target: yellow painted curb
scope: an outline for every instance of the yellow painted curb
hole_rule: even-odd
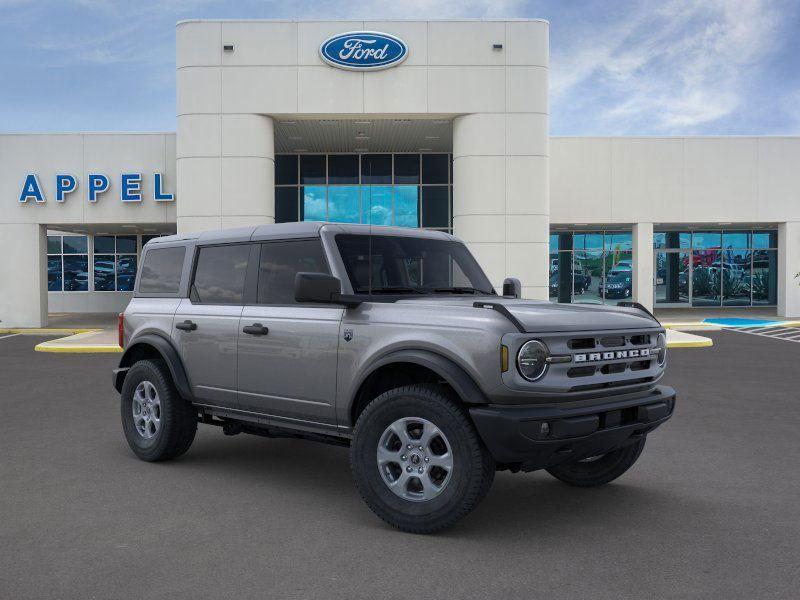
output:
[[[52,328],[0,328],[0,335],[5,334],[52,335],[72,335],[84,333],[94,333],[102,331],[102,329],[98,329]]]
[[[34,346],[34,350],[39,352],[62,353],[119,353],[123,352],[122,347],[111,345],[50,345],[46,342]]]
[[[694,348],[709,347],[713,346],[713,340],[708,338],[704,338],[700,340],[668,341],[667,346],[669,348]]]
[[[717,324],[700,322],[673,322],[669,323],[660,323],[666,329],[673,329],[678,330],[682,329],[705,330],[713,331],[720,330],[721,326]]]

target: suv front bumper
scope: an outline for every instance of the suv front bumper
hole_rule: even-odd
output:
[[[503,465],[518,466],[525,472],[549,467],[562,463],[598,455],[637,441],[671,417],[674,410],[676,393],[671,387],[657,386],[650,390],[599,399],[591,403],[580,403],[520,406],[496,405],[475,406],[468,410],[481,437],[495,460]]]

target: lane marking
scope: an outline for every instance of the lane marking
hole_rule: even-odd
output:
[[[12,334],[0,336],[0,340],[13,337],[20,335],[22,335],[19,333],[16,333]]]
[[[736,327],[738,328],[731,327],[725,329],[731,331],[779,340],[783,340],[798,343],[800,343],[800,328],[792,326],[788,327],[746,328]]]

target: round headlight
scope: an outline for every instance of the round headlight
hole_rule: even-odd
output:
[[[667,342],[666,337],[664,333],[659,333],[657,339],[658,363],[659,366],[664,366],[666,361],[667,353]]]
[[[549,354],[547,347],[541,342],[537,340],[532,340],[527,342],[520,348],[517,358],[517,364],[520,374],[526,379],[530,381],[535,381],[541,378],[544,374],[546,370],[547,364],[546,360]]]

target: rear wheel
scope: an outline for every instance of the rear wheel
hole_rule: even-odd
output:
[[[121,394],[121,415],[124,434],[129,445],[138,458],[147,461],[160,461],[175,458],[186,452],[191,445],[196,434],[197,424],[196,413],[190,404],[180,397],[172,381],[169,370],[162,360],[143,360],[134,364],[126,375]]]
[[[641,454],[644,447],[646,438],[644,437],[637,442],[601,455],[591,457],[553,467],[547,469],[548,473],[567,484],[580,487],[597,487],[610,482],[622,475],[635,464]]]
[[[450,527],[472,510],[488,492],[494,477],[495,465],[463,409],[434,386],[414,385],[388,391],[371,402],[361,414],[356,425],[350,455],[351,467],[358,489],[368,506],[384,521],[404,531],[416,533],[430,533]]]

